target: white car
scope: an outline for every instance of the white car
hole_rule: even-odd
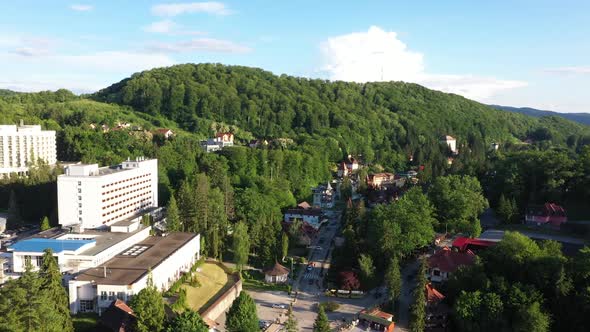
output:
[[[276,304],[272,304],[272,308],[279,309],[287,309],[287,305],[283,304],[279,304],[275,303]]]

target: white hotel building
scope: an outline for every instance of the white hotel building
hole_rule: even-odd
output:
[[[139,159],[126,161],[119,165],[100,168],[96,165],[79,164],[67,166],[65,174],[58,177],[58,200],[60,229],[55,228],[20,241],[9,247],[10,261],[9,273],[17,275],[23,272],[26,260],[30,260],[34,268],[41,266],[44,249],[51,248],[67,283],[71,312],[103,312],[115,298],[127,301],[145,287],[150,269],[154,283],[158,289],[167,289],[183,272],[187,272],[199,257],[200,247],[200,235],[189,233],[171,233],[165,236],[150,236],[151,226],[142,225],[141,218],[144,214],[153,214],[157,209],[157,160]]]
[[[44,160],[48,165],[53,165],[57,162],[56,149],[56,131],[42,131],[40,125],[0,125],[0,177],[12,173],[23,174],[28,171],[28,165],[40,159]]]
[[[106,228],[110,226],[121,227],[128,227],[126,221],[136,218],[140,218],[145,212],[157,207],[158,198],[157,194],[158,172],[157,160],[153,159],[149,160],[139,158],[135,160],[128,160],[119,165],[99,168],[97,164],[86,165],[82,164],[71,165],[66,167],[65,174],[58,176],[58,200],[59,222],[63,227],[77,227],[81,233],[84,229]]]

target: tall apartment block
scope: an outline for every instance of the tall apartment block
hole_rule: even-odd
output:
[[[41,130],[41,125],[0,125],[0,176],[6,175],[12,173],[25,174],[28,170],[28,166],[40,159],[44,160],[48,164],[53,166],[56,162],[56,131]]]

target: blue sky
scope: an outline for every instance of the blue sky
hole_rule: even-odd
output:
[[[509,1],[425,1],[238,1],[202,2],[121,0],[117,1],[41,1],[21,0],[0,2],[0,87],[24,91],[65,88],[78,92],[90,92],[107,86],[141,70],[187,62],[214,62],[260,67],[278,74],[283,73],[301,76],[354,81],[404,80],[418,83],[434,89],[461,94],[482,102],[518,106],[528,106],[564,112],[590,112],[590,102],[586,91],[590,81],[590,1],[513,0]]]

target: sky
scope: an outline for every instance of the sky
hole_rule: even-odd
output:
[[[522,107],[526,106],[562,112],[590,112],[590,17],[590,0],[511,0],[477,1],[467,0],[303,1],[263,1],[259,0],[207,2],[121,0],[65,1],[7,0],[0,2],[0,88],[22,91],[56,90],[62,87],[81,94],[97,91],[140,71],[177,64],[210,62],[263,68],[274,73],[316,78],[361,82],[374,81],[403,81],[417,83],[433,89],[459,94],[483,103]]]

